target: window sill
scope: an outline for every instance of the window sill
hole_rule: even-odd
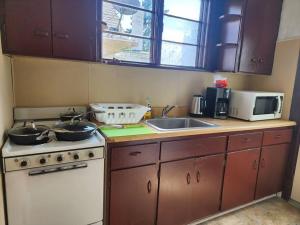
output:
[[[173,70],[190,71],[207,72],[211,72],[202,68],[198,68],[182,66],[175,66],[159,65],[144,63],[125,62],[116,62],[109,60],[102,60],[101,64],[112,65],[123,66],[136,67],[149,68],[160,69]]]

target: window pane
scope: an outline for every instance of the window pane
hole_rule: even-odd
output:
[[[201,1],[203,0],[165,0],[164,3],[164,13],[167,14],[182,17],[194,20],[200,20],[200,15]]]
[[[109,3],[103,2],[103,21],[107,24],[107,28],[105,30],[122,33],[134,35],[138,36],[151,37],[152,14],[147,12],[136,10],[129,8],[111,4]]]
[[[165,42],[162,42],[161,63],[162,64],[167,65],[182,66],[186,66],[195,67],[196,55],[196,46],[185,45],[181,44],[177,44]]]
[[[149,63],[150,61],[150,57],[151,41],[146,39],[136,38],[129,37],[120,35],[115,35],[107,33],[103,33],[103,39],[102,48],[103,58],[108,59],[112,59],[114,58],[120,60],[127,61],[140,62]]]
[[[152,0],[110,0],[116,2],[121,3],[132,6],[145,9],[153,11],[152,10]]]
[[[178,42],[184,43],[197,44],[198,29],[199,23],[194,22],[175,18],[167,16],[164,16],[163,40],[173,41]]]

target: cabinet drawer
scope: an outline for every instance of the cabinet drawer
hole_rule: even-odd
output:
[[[221,153],[225,152],[226,148],[227,137],[225,136],[220,136],[216,137],[202,138],[185,140],[175,141],[163,142],[161,145],[161,159],[162,161],[166,161],[185,158],[190,157],[194,157],[214,154]]]
[[[292,137],[293,129],[284,129],[280,130],[266,131],[264,132],[263,145],[269,145],[285,143],[290,143],[292,139]]]
[[[136,166],[140,166],[155,163],[159,158],[159,145],[156,143],[152,144],[149,144],[132,146],[120,147],[112,148],[111,151],[111,168],[112,170],[116,169],[132,167]]]
[[[263,134],[262,132],[256,132],[254,133],[250,133],[233,135],[229,136],[228,147],[228,151],[233,151],[245,149],[255,148],[260,147],[262,142]]]

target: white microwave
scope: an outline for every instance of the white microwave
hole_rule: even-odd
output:
[[[281,118],[282,114],[284,95],[283,93],[268,92],[246,91],[242,91],[232,90],[231,95],[229,109],[229,116],[232,117],[250,121],[266,120],[273,119],[277,119]]]

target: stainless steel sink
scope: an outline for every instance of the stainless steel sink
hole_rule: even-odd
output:
[[[146,124],[160,131],[169,131],[184,130],[199,129],[204,128],[217,127],[217,125],[202,121],[203,120],[192,118],[161,118],[157,119],[150,119],[145,121]]]

